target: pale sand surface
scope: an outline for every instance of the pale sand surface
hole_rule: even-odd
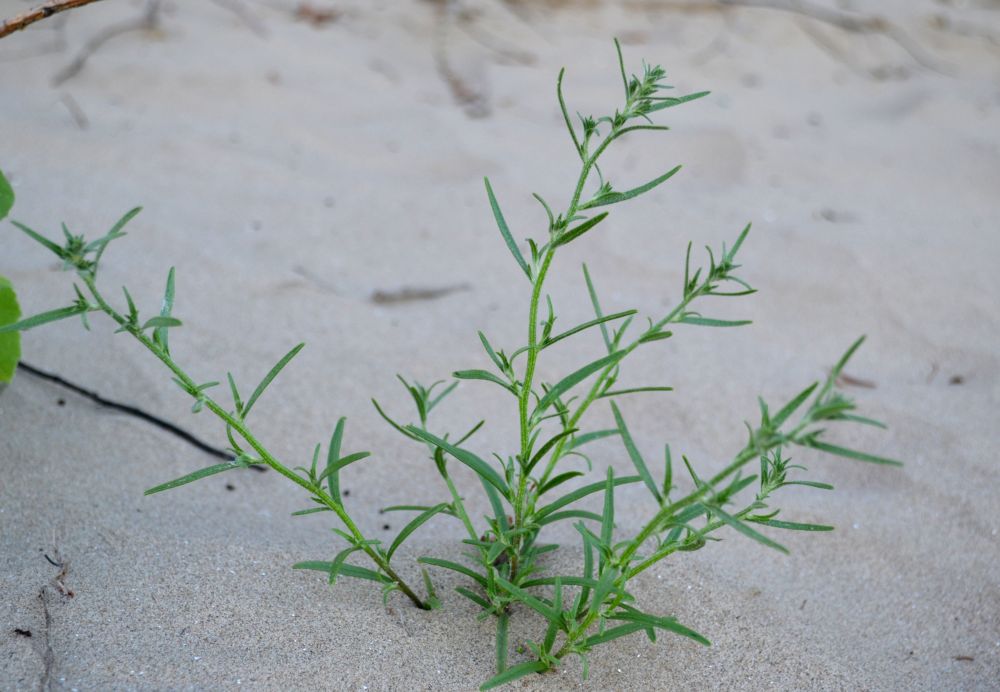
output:
[[[288,3],[249,3],[269,35],[262,39],[217,3],[176,2],[156,34],[131,33],[107,43],[75,78],[54,90],[48,80],[95,31],[138,10],[113,0],[75,13],[64,27],[68,50],[29,58],[21,53],[57,35],[52,23],[0,43],[0,162],[19,194],[13,217],[54,234],[60,221],[95,236],[136,203],[147,207],[107,256],[102,282],[110,296],[124,282],[147,310],[157,305],[168,266],[178,267],[176,356],[200,380],[219,379],[230,368],[247,387],[300,339],[309,345],[261,402],[255,424],[265,442],[291,465],[303,463],[340,415],[349,415],[348,446],[376,454],[345,474],[351,511],[372,536],[389,537],[377,507],[406,501],[439,502],[447,495],[431,463],[379,420],[367,400],[374,395],[401,418],[411,416],[395,371],[430,382],[460,367],[485,367],[475,329],[508,346],[523,338],[526,286],[493,228],[480,178],[489,175],[519,236],[541,227],[533,189],[564,205],[576,166],[553,99],[555,74],[565,64],[571,109],[605,110],[620,97],[610,37],[623,36],[628,58],[660,61],[680,90],[713,89],[711,99],[666,113],[674,132],[625,145],[605,168],[622,188],[684,162],[685,172],[655,193],[624,208],[558,259],[550,288],[568,326],[589,316],[578,265],[588,260],[608,308],[660,313],[677,298],[686,242],[719,244],[754,220],[742,271],[761,291],[750,299],[709,304],[713,315],[756,320],[743,330],[677,329],[675,338],[639,354],[626,370],[626,383],[671,383],[674,394],[623,402],[637,441],[651,458],[666,440],[708,471],[740,447],[759,392],[776,404],[820,376],[860,332],[870,337],[848,372],[877,386],[847,390],[891,430],[848,429],[836,441],[906,461],[899,470],[793,451],[834,493],[791,489],[776,498],[790,519],[836,524],[833,534],[780,536],[793,552],[785,557],[736,535],[648,571],[633,587],[643,607],[677,617],[714,641],[710,649],[667,635],[654,645],[637,634],[593,653],[589,689],[1000,690],[1000,474],[997,466],[1000,345],[1000,48],[987,38],[933,28],[927,18],[944,12],[967,34],[1000,32],[1000,8],[990,3],[897,2],[876,4],[941,64],[942,74],[925,68],[884,38],[852,35],[773,10],[654,12],[655,3],[528,6],[521,16],[489,1],[457,28],[427,2],[337,4],[346,14],[320,29],[292,19]],[[492,674],[493,631],[454,590],[456,577],[435,573],[446,608],[427,615],[394,596],[389,611],[366,582],[326,583],[322,575],[291,571],[295,560],[331,558],[336,544],[324,516],[288,517],[307,504],[301,491],[274,473],[235,472],[148,499],[142,490],[213,462],[173,437],[23,374],[0,397],[0,688],[36,689],[46,681],[53,689],[471,689]],[[153,358],[98,318],[89,333],[73,320],[25,335],[26,360],[118,399],[137,403],[218,442],[219,427],[208,415],[186,416],[189,403]],[[31,313],[68,303],[72,287],[50,257],[7,225],[0,263]],[[489,416],[476,450],[508,447],[516,417],[507,399],[469,383],[441,411],[437,429],[457,429]],[[410,577],[420,554],[457,558],[458,524],[438,518],[396,558]],[[541,362],[549,379],[599,352],[593,333]],[[652,512],[641,486],[621,492],[619,529],[627,536]],[[437,299],[377,305],[373,292],[461,285],[469,288]],[[516,687],[549,690],[582,687],[576,661],[557,674],[525,678]],[[476,102],[463,110],[435,67],[443,55]],[[68,561],[69,600],[57,592],[45,554]],[[612,443],[596,450],[596,465],[629,470],[623,450]],[[513,641],[541,637],[539,623],[524,613],[514,624]],[[572,570],[581,556],[569,528],[556,566]],[[60,99],[70,94],[88,121],[81,130]],[[463,490],[479,499],[474,478],[461,473]],[[5,0],[2,16],[24,6]]]

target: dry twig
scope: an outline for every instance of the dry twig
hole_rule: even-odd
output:
[[[0,23],[0,40],[10,34],[21,30],[32,24],[64,11],[90,4],[99,0],[51,0],[32,9],[28,10]]]

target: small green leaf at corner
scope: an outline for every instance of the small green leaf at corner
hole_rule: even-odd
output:
[[[0,170],[0,220],[4,219],[9,213],[14,203],[15,197],[13,190],[9,182]]]
[[[13,379],[21,353],[19,332],[9,332],[0,335],[0,383],[8,383]],[[18,321],[21,315],[16,295],[10,282],[0,275],[0,325],[12,324]],[[3,205],[3,186],[6,182],[0,174],[0,212],[4,212]],[[0,213],[0,218],[5,214]]]

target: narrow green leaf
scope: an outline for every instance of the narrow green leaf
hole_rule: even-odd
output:
[[[572,140],[575,148],[582,161],[586,162],[586,156],[580,143],[570,118],[565,102],[562,91],[562,83],[565,73],[565,68],[561,68],[557,80],[557,96],[563,118]]]
[[[582,476],[585,474],[580,471],[573,471],[560,474],[554,477],[539,488],[538,495],[540,496],[544,495],[551,490],[559,485],[576,477]]]
[[[288,352],[267,374],[257,387],[246,403],[243,414],[244,418],[249,414],[253,406],[266,389],[274,379],[281,371],[299,352],[306,344],[300,343]]]
[[[175,270],[172,266],[168,272],[164,296],[161,304],[160,317],[170,317],[172,313],[175,296]],[[168,329],[165,327],[159,327],[154,330],[153,339],[164,351],[169,354],[169,348]]]
[[[528,265],[517,246],[507,225],[494,194],[488,178],[484,178],[485,185],[491,207],[497,224],[507,246],[517,262],[529,279],[531,278],[531,273]]]
[[[537,612],[548,620],[554,619],[557,615],[552,608],[541,600],[521,588],[501,577],[497,576],[494,581],[518,600]]]
[[[15,201],[15,194],[9,182],[1,170],[0,172],[0,220],[4,219],[9,213]]]
[[[834,486],[826,483],[817,482],[815,481],[800,480],[798,481],[787,481],[782,484],[783,486],[796,485],[804,486],[826,490],[834,490]]]
[[[453,445],[448,442],[414,426],[410,425],[404,428],[413,435],[446,451],[459,461],[470,468],[500,491],[503,496],[509,499],[510,492],[504,480],[489,464],[473,453]]]
[[[65,258],[65,253],[62,247],[23,224],[12,220],[11,223],[34,240],[48,249],[61,259]]]
[[[745,523],[732,516],[715,506],[710,506],[709,510],[725,523],[744,535],[766,546],[777,550],[788,555],[789,551],[785,547],[753,529]]]
[[[10,382],[14,377],[21,354],[20,339],[20,332],[13,331],[5,334],[0,334],[0,383]],[[21,314],[16,294],[9,280],[0,275],[0,327],[17,322],[20,318]],[[2,185],[6,183],[0,172],[0,197],[3,193]],[[3,211],[1,203],[0,211]]]
[[[613,591],[615,582],[620,575],[620,573],[615,567],[607,566],[601,574],[597,584],[594,588],[593,595],[589,609],[590,616],[596,616],[608,595]]]
[[[607,476],[605,484],[604,497],[604,503],[602,515],[601,534],[601,540],[602,544],[609,547],[613,544],[614,518],[615,509],[614,506],[614,477],[613,468],[609,466],[607,470]]]
[[[702,98],[710,94],[710,91],[703,91],[679,97],[668,97],[652,105],[646,112],[649,113],[680,105],[686,103]]]
[[[64,319],[87,312],[87,308],[80,305],[74,305],[67,307],[44,312],[14,323],[0,326],[0,334],[24,331],[52,322]]]
[[[636,393],[659,392],[668,392],[673,391],[673,387],[665,386],[648,386],[646,387],[641,387],[616,390],[610,390],[602,393],[598,398],[609,398]]]
[[[499,371],[504,372],[504,367],[503,363],[495,351],[482,331],[479,331],[478,334],[482,344],[489,357]]]
[[[397,423],[387,415],[375,399],[370,399],[373,405],[380,416],[384,420],[391,426],[399,432],[410,439],[418,440],[421,439],[407,431],[404,427]]]
[[[507,668],[508,647],[509,613],[505,611],[499,614],[497,618],[496,645],[496,671],[498,675],[504,673]]]
[[[581,208],[589,208],[614,204],[634,198],[651,190],[663,183],[679,171],[682,166],[677,166],[664,174],[645,184],[624,192],[611,193],[603,195],[581,206]]]
[[[682,625],[672,618],[661,617],[655,616],[632,609],[614,614],[610,618],[641,624],[671,632],[689,638],[709,647],[712,643],[705,637],[693,630]]]
[[[590,442],[619,434],[619,429],[605,429],[582,434],[575,437],[569,449],[575,449]]]
[[[830,531],[834,530],[834,526],[803,523],[791,522],[771,519],[756,522],[764,525],[788,530],[805,531]]]
[[[328,450],[327,461],[327,466],[323,474],[328,478],[327,483],[331,497],[337,502],[342,504],[339,480],[339,471],[336,465],[340,458],[340,454],[346,421],[346,417],[341,417],[338,421],[332,434]]]
[[[611,408],[622,440],[628,454],[639,475],[659,505],[663,503],[663,498],[641,454],[637,448],[617,405],[612,401]]]
[[[498,674],[481,685],[479,689],[483,691],[495,688],[513,681],[532,673],[541,673],[548,669],[548,665],[540,661],[533,661],[515,665],[508,668],[502,673]]]
[[[154,316],[145,322],[141,328],[143,331],[151,328],[162,329],[168,329],[174,327],[182,326],[181,320],[172,317]]]
[[[243,468],[244,464],[239,464],[227,462],[210,466],[186,475],[174,480],[154,487],[144,491],[144,495],[150,495],[175,488],[201,479],[216,474],[238,468]]]
[[[369,569],[348,564],[344,564],[339,569],[338,576],[343,576],[371,581],[384,584],[392,584],[393,582],[383,575]],[[294,569],[299,569],[320,571],[329,574],[332,562],[310,561],[298,562],[291,567]]]
[[[456,587],[455,591],[477,604],[485,610],[490,610],[492,607],[488,601],[465,587]]]
[[[554,243],[555,247],[566,245],[577,239],[602,221],[607,217],[609,212],[603,212],[566,231],[559,235]]]
[[[552,513],[589,495],[606,489],[606,482],[601,481],[577,489],[547,505],[535,513],[534,520],[537,521]],[[614,479],[614,485],[616,486],[639,482],[642,480],[639,476],[628,476],[624,477],[619,477]]]
[[[539,526],[543,526],[568,519],[579,518],[600,522],[602,520],[602,516],[593,512],[582,510],[566,510],[568,511],[549,513],[537,521]]]
[[[336,578],[341,572],[346,563],[346,559],[352,554],[362,549],[362,545],[352,545],[338,553],[330,564],[328,583],[332,585],[336,583]]]
[[[418,559],[419,563],[435,566],[454,571],[469,577],[478,583],[485,589],[487,588],[487,579],[482,575],[463,565],[450,561],[442,559],[430,557],[422,557]]]
[[[512,385],[494,374],[484,370],[465,370],[461,371],[456,371],[452,373],[454,378],[468,380],[479,380],[494,383],[500,386],[511,393],[516,395],[516,391]]]
[[[778,412],[771,420],[771,424],[774,429],[779,429],[784,422],[806,401],[819,384],[818,382],[814,382],[795,397]]]
[[[627,351],[612,352],[612,353],[586,365],[567,376],[553,386],[540,400],[533,415],[537,417],[565,393],[570,389],[592,375],[605,368],[615,364],[627,355]]]
[[[810,442],[807,446],[825,452],[843,457],[866,462],[895,466],[903,466],[902,462],[895,460],[866,453],[814,440]]]
[[[664,454],[665,458],[664,467],[665,465],[662,491],[664,498],[668,498],[673,488],[672,479],[672,463],[671,452],[669,444],[666,444]]]
[[[441,503],[432,508],[421,513],[412,520],[402,529],[388,549],[386,557],[390,560],[394,553],[411,534],[418,528],[429,520],[434,516],[448,508],[449,504],[445,503]]]
[[[724,320],[694,316],[685,316],[677,321],[680,323],[698,326],[717,327],[737,327],[752,324],[752,320]]]
[[[543,651],[548,653],[552,651],[556,637],[563,624],[562,611],[562,582],[560,577],[556,577],[554,584],[553,609],[554,616],[549,621],[545,637],[542,646]]]
[[[609,353],[613,351],[611,339],[606,325],[603,320],[603,315],[599,300],[588,270],[587,266],[584,262],[583,267],[583,272],[589,295],[595,314],[597,318],[597,322],[600,326],[603,338]]]
[[[597,325],[603,325],[608,322],[629,317],[637,313],[637,310],[632,309],[593,319],[548,339],[542,344],[542,348],[546,348],[568,337]]]
[[[366,451],[362,451],[347,455],[337,460],[332,464],[329,463],[329,455],[327,467],[317,479],[320,483],[332,474],[338,473],[347,466],[357,461],[370,457],[371,453]],[[339,487],[339,478],[337,484]]]
[[[593,647],[633,633],[639,631],[644,630],[648,627],[640,623],[631,622],[626,624],[621,625],[607,629],[586,639],[583,644],[585,649],[589,649]]]
[[[551,438],[535,453],[525,469],[525,473],[530,473],[535,466],[559,441],[576,432],[577,428],[571,428],[560,432]]]

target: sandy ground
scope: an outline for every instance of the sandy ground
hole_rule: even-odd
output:
[[[748,300],[710,305],[713,315],[756,320],[738,332],[687,328],[630,364],[626,381],[672,383],[674,394],[623,403],[638,443],[651,456],[666,440],[705,469],[718,468],[742,443],[742,421],[755,415],[757,393],[779,402],[820,376],[859,333],[870,337],[848,372],[875,385],[847,390],[891,431],[846,430],[836,440],[907,462],[897,470],[794,452],[834,493],[790,491],[777,498],[789,518],[836,524],[833,534],[782,536],[793,554],[784,557],[737,536],[662,564],[639,578],[633,591],[647,609],[674,615],[714,640],[710,649],[673,637],[624,639],[593,654],[589,689],[1000,690],[1000,473],[997,466],[1000,345],[1000,6],[995,2],[854,2],[884,14],[905,34],[904,45],[773,10],[678,10],[675,3],[474,3],[454,14],[430,2],[337,3],[327,24],[296,20],[291,2],[249,2],[250,22],[219,3],[171,2],[155,30],[126,33],[105,43],[76,75],[57,88],[49,82],[101,28],[140,14],[140,4],[109,0],[0,43],[0,161],[19,195],[13,217],[57,235],[59,221],[95,236],[136,203],[146,208],[107,257],[102,281],[110,296],[124,283],[147,310],[155,306],[169,265],[178,270],[176,356],[199,380],[218,379],[230,368],[247,386],[298,340],[309,345],[261,403],[255,425],[267,445],[292,465],[303,462],[340,415],[349,415],[348,446],[376,454],[346,474],[352,512],[373,537],[392,536],[377,508],[405,501],[438,502],[447,494],[430,462],[380,421],[368,403],[374,395],[402,419],[412,415],[394,372],[430,382],[460,367],[485,367],[475,330],[509,346],[523,339],[526,287],[493,227],[480,180],[489,174],[519,237],[544,230],[531,190],[564,204],[576,170],[554,100],[554,75],[565,64],[571,109],[600,113],[620,96],[610,37],[622,36],[629,61],[658,60],[680,90],[713,89],[711,99],[668,113],[673,132],[624,145],[605,169],[623,188],[681,162],[685,172],[659,191],[621,210],[557,261],[550,287],[567,326],[588,316],[578,264],[588,261],[608,307],[658,314],[677,297],[686,242],[719,244],[754,220],[742,273],[761,290]],[[493,629],[451,590],[459,580],[437,573],[446,608],[426,615],[395,596],[386,610],[374,589],[289,569],[295,560],[331,558],[336,544],[323,517],[289,518],[306,498],[275,473],[236,472],[147,499],[143,489],[213,462],[172,437],[22,373],[0,398],[0,689],[471,689],[492,674]],[[25,335],[26,360],[118,399],[136,403],[217,442],[220,430],[207,415],[187,416],[188,403],[153,359],[99,318],[90,333],[71,321]],[[69,302],[72,284],[44,252],[6,226],[0,268],[18,286],[26,313]],[[464,385],[436,421],[442,430],[489,418],[476,450],[508,447],[516,413],[487,386]],[[411,578],[419,555],[457,557],[458,526],[441,518],[410,542],[397,559]],[[548,379],[599,352],[594,333],[541,364]],[[634,532],[651,510],[638,487],[623,492],[619,529]],[[576,662],[557,674],[523,679],[516,687],[548,690],[583,687]],[[434,299],[385,302],[372,297],[405,289],[458,289]],[[513,626],[514,641],[540,637],[538,622],[525,615]],[[610,443],[594,459],[625,472],[628,458]],[[580,557],[574,540],[554,563],[569,569]],[[478,499],[474,479],[461,475],[464,491]],[[25,3],[4,0],[0,14],[10,15]]]

